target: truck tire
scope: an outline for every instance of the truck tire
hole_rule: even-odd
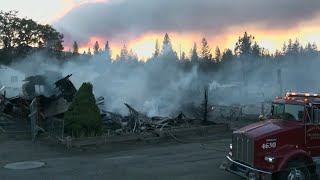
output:
[[[281,172],[280,171],[277,177],[277,180],[311,180],[311,176],[310,172],[308,168],[303,161],[290,161]]]

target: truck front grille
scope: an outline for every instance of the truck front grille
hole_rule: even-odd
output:
[[[235,133],[234,135],[233,133],[232,146],[232,153],[233,159],[251,166],[253,166],[254,156],[254,140],[241,133]]]

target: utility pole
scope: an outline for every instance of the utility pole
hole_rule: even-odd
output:
[[[204,110],[203,117],[204,115],[203,120],[204,125],[207,121],[208,115],[208,86],[205,87],[204,97],[204,101],[203,106]]]
[[[277,72],[277,79],[279,91],[279,93],[278,91],[280,97],[282,94],[283,85],[282,80],[282,73],[281,69],[278,69]]]

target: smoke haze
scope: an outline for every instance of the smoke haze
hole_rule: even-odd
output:
[[[309,58],[304,61],[300,60],[289,60],[275,63],[270,60],[255,59],[250,62],[234,60],[221,66],[218,71],[204,71],[201,63],[191,64],[191,62],[177,62],[164,58],[160,57],[146,63],[132,62],[110,62],[106,60],[103,55],[94,56],[91,60],[75,59],[71,60],[63,64],[58,63],[58,61],[37,53],[30,56],[23,60],[11,65],[11,67],[20,71],[28,76],[42,74],[47,70],[60,72],[64,75],[72,74],[74,75],[70,78],[78,90],[83,82],[92,82],[94,89],[94,93],[96,97],[101,96],[105,97],[105,110],[126,114],[127,110],[123,103],[128,103],[138,110],[146,113],[151,116],[163,115],[161,116],[173,115],[179,112],[187,105],[192,104],[198,106],[202,103],[204,87],[209,84],[209,104],[215,104],[226,105],[239,104],[243,105],[263,102],[272,100],[274,96],[280,94],[277,72],[281,68],[283,85],[282,96],[286,90],[320,92],[320,81],[318,77],[318,67],[320,67],[320,58]],[[247,72],[247,76],[243,76],[243,72]]]

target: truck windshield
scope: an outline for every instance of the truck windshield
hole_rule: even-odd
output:
[[[273,104],[272,107],[272,111],[271,109],[272,116],[279,117],[280,117],[287,120],[295,120],[293,121],[303,120],[304,110],[304,106],[302,105],[284,104]]]

